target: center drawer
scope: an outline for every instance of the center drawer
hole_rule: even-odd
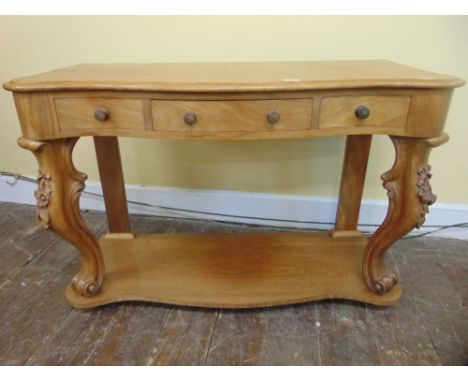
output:
[[[269,100],[239,101],[235,100],[219,101],[192,101],[152,100],[153,127],[155,131],[206,132],[232,131],[230,132],[257,131],[295,130],[305,130],[311,128],[313,99],[295,99],[293,100]]]

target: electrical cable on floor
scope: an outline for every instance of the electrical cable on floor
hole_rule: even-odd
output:
[[[234,215],[219,213],[214,213],[180,208],[149,204],[149,203],[127,200],[127,203],[137,206],[141,206],[155,208],[172,211],[178,213],[195,213],[205,215],[210,215],[224,217],[248,219],[262,221],[270,221],[286,223],[311,224],[332,225],[332,223],[315,221],[304,221],[288,219],[280,219],[244,216],[240,215]],[[463,227],[461,228],[468,227],[468,222],[442,226],[436,225],[426,225],[425,227],[437,228],[437,229],[419,234],[404,237],[401,239],[411,239],[423,237],[431,234],[452,228]],[[13,186],[18,180],[21,180],[37,184],[37,180],[33,178],[5,171],[0,171],[0,176],[8,176],[16,179],[12,182],[7,182]],[[219,220],[205,219],[206,220],[218,224],[228,226],[237,226],[245,223],[227,223]],[[329,231],[328,229],[312,228],[283,227],[292,230],[323,231]],[[103,199],[103,195],[84,190],[82,193]],[[359,224],[359,226],[377,227],[380,225],[374,224]],[[183,214],[181,218],[190,219],[194,219]],[[168,216],[156,215],[152,215],[158,217],[165,218]],[[372,232],[363,232],[363,233],[371,236]],[[259,222],[259,224],[247,223],[253,225],[261,225]]]

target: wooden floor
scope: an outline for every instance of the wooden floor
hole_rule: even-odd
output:
[[[88,310],[71,309],[65,301],[64,289],[79,266],[79,255],[73,247],[53,234],[42,229],[35,221],[34,207],[0,203],[0,365],[292,365],[464,365],[468,359],[468,242],[453,239],[425,238],[402,240],[393,247],[389,260],[399,274],[405,292],[400,303],[392,307],[378,308],[359,303],[341,301],[310,303],[286,307],[237,311],[227,310],[184,308],[142,303],[124,303]],[[266,229],[262,228],[183,220],[133,217],[132,224],[137,233],[161,232],[228,232]],[[105,218],[102,214],[84,214],[86,222],[95,232],[102,233],[106,231]]]

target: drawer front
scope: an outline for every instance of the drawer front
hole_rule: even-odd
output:
[[[384,127],[405,128],[411,99],[411,97],[399,96],[337,96],[335,97],[324,97],[321,101],[319,123],[319,128],[356,127]],[[362,114],[360,119],[356,114],[359,107],[368,109],[368,116],[366,117],[366,113]]]
[[[225,132],[296,130],[305,130],[311,128],[312,114],[312,99],[298,99],[294,100],[270,100],[248,101],[178,101],[152,100],[153,127],[155,131],[193,132]]]
[[[55,103],[59,124],[61,130],[78,129],[114,129],[141,130],[145,128],[143,106],[142,100],[136,99],[89,98],[56,98]]]

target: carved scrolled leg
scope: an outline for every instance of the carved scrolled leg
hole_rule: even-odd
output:
[[[428,159],[431,148],[439,146],[448,140],[448,136],[445,134],[439,137],[430,139],[420,138],[412,138],[391,136],[396,154],[395,161],[391,170],[382,175],[383,185],[387,191],[389,202],[386,218],[379,228],[370,239],[364,252],[363,265],[363,272],[366,283],[371,290],[378,294],[383,294],[391,290],[398,281],[396,274],[387,270],[384,261],[384,255],[387,249],[397,240],[415,228],[421,227],[425,220],[425,216],[428,211],[428,206],[435,202],[436,197],[432,192],[429,181],[431,177]]]
[[[22,148],[32,151],[39,163],[38,187],[35,193],[37,201],[37,216],[44,228],[51,230],[77,247],[82,256],[82,267],[72,281],[72,286],[76,293],[83,296],[90,297],[98,292],[103,281],[104,265],[102,254],[98,241],[82,220],[79,208],[79,197],[85,186],[86,175],[76,170],[72,161],[72,152],[78,138],[71,138],[46,141],[36,141],[23,138],[19,138],[18,143]]]

